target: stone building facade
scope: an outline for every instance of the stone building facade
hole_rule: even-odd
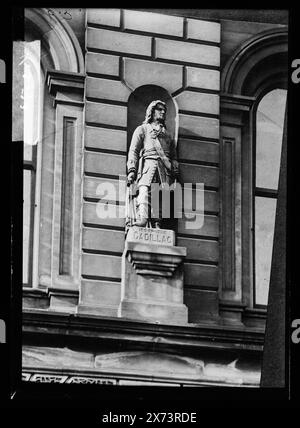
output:
[[[40,40],[40,64],[29,59],[41,77],[40,118],[37,143],[25,163],[24,171],[31,171],[33,209],[30,215],[26,279],[23,289],[23,380],[37,382],[131,385],[200,385],[259,386],[266,314],[266,307],[255,300],[253,216],[254,190],[253,179],[256,111],[259,101],[271,90],[287,88],[287,14],[264,16],[255,22],[246,19],[242,12],[229,19],[220,17],[217,11],[164,11],[117,9],[25,9],[25,41]],[[191,213],[205,216],[202,228],[187,228],[184,219],[179,218],[176,227],[177,245],[188,249],[184,267],[184,302],[188,309],[188,323],[184,325],[164,324],[117,317],[121,294],[121,262],[124,245],[125,220],[121,214],[124,210],[127,154],[133,130],[142,120],[146,106],[153,99],[161,99],[168,104],[169,126],[176,140],[182,182],[191,184],[204,183],[204,212],[195,210],[195,196],[187,192]],[[100,218],[97,214],[102,205],[114,207],[116,218]],[[110,197],[105,197],[107,183],[113,184],[117,192]]]

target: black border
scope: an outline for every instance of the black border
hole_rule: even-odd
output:
[[[15,285],[21,283],[21,272],[19,260],[22,260],[22,247],[20,238],[22,227],[22,211],[17,202],[22,200],[22,144],[11,143],[11,64],[12,40],[19,38],[22,31],[22,6],[12,8],[7,6],[2,19],[7,23],[0,26],[1,36],[1,58],[6,61],[6,85],[0,84],[2,105],[6,107],[2,111],[2,119],[4,134],[3,145],[8,149],[3,158],[5,166],[1,168],[4,199],[10,208],[4,203],[3,211],[5,216],[5,221],[2,231],[2,240],[8,260],[2,271],[2,282],[0,292],[0,317],[7,322],[7,344],[0,344],[0,376],[2,388],[0,392],[1,406],[10,408],[27,407],[59,407],[67,409],[77,407],[78,412],[68,412],[69,423],[74,416],[77,421],[84,420],[85,425],[92,423],[99,423],[103,412],[114,411],[120,414],[122,409],[127,412],[145,411],[186,411],[199,413],[199,409],[217,407],[298,407],[300,392],[297,368],[299,361],[300,343],[296,345],[291,343],[291,321],[300,317],[300,291],[297,274],[299,233],[297,233],[298,220],[297,205],[299,197],[297,170],[298,166],[297,148],[299,137],[297,126],[299,121],[297,103],[300,98],[300,84],[293,84],[290,78],[292,72],[291,63],[293,59],[300,58],[299,39],[300,16],[296,7],[289,7],[285,2],[280,9],[289,9],[289,81],[288,104],[288,211],[287,232],[288,246],[287,269],[287,343],[290,343],[286,351],[291,364],[288,369],[289,387],[281,389],[210,388],[186,388],[182,389],[168,388],[158,390],[158,387],[140,388],[136,387],[108,388],[89,386],[34,384],[20,382],[21,374],[21,289]],[[47,411],[46,421],[57,421],[57,414]],[[241,9],[240,4],[232,5],[226,9]],[[259,9],[252,4],[248,8],[243,4],[245,9]],[[206,9],[213,9],[216,5],[210,4]],[[9,173],[5,172],[5,167],[10,168]],[[89,408],[88,412],[81,411],[84,408]],[[28,420],[33,420],[31,412]],[[10,179],[9,187],[7,181],[8,175]],[[9,413],[13,419],[14,411]],[[30,4],[25,7],[35,6]]]

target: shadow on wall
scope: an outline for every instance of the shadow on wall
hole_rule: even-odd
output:
[[[145,118],[146,109],[151,102],[155,100],[160,100],[165,102],[167,106],[167,112],[166,127],[173,137],[177,138],[176,121],[176,117],[177,115],[175,103],[170,95],[164,88],[154,85],[145,85],[136,89],[130,96],[128,101],[127,140],[127,152],[128,152],[132,136],[133,133],[137,126],[141,125]]]

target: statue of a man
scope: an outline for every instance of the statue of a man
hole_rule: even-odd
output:
[[[157,100],[151,102],[146,111],[146,115],[143,124],[137,127],[133,134],[128,156],[127,168],[128,172],[127,181],[127,185],[130,186],[134,183],[137,185],[138,193],[136,200],[137,215],[133,222],[131,218],[129,226],[135,225],[141,227],[151,224],[151,227],[161,228],[161,216],[154,218],[150,208],[151,188],[151,183],[159,183],[163,189],[165,184],[172,185],[179,174],[175,143],[169,132],[167,131],[165,123],[167,110],[166,105],[163,101]]]

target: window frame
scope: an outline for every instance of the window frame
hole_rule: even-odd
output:
[[[39,62],[30,49],[26,51],[31,53],[25,59],[25,61],[30,61],[37,75],[39,74],[39,89],[37,83],[34,88],[38,90],[38,106],[37,110],[39,114],[37,132],[37,143],[32,145],[32,160],[30,161],[24,159],[25,140],[23,135],[23,171],[28,170],[32,171],[31,184],[31,201],[30,224],[30,238],[28,260],[28,283],[24,283],[22,278],[22,286],[30,289],[38,287],[38,275],[39,233],[40,205],[41,179],[41,164],[42,152],[43,130],[43,124],[44,116],[43,112],[45,84],[45,77],[41,61],[42,50],[40,44],[40,53]],[[25,39],[24,45],[31,42]],[[24,186],[22,192],[24,199]],[[22,263],[24,260],[24,254],[22,257]]]
[[[256,197],[276,199],[277,203],[278,195],[278,188],[274,189],[264,188],[256,186],[256,164],[257,130],[257,112],[260,103],[265,96],[275,90],[281,89],[286,91],[286,109],[287,107],[287,83],[280,80],[272,82],[272,84],[264,86],[257,91],[256,98],[253,108],[252,119],[251,117],[252,125],[252,157],[251,162],[252,178],[251,201],[252,206],[251,209],[252,219],[251,223],[252,239],[252,282],[251,286],[252,292],[252,307],[255,309],[262,309],[266,310],[267,305],[256,302],[256,263],[255,240],[256,240],[255,233],[256,220],[255,209],[255,202]],[[275,219],[276,219],[277,204],[276,204]],[[272,256],[271,258],[271,267],[272,265]],[[285,125],[283,121],[283,129]],[[274,230],[275,228],[275,221],[274,223]],[[273,252],[273,246],[272,248],[272,254]]]
[[[29,235],[27,266],[27,276],[28,282],[24,282],[24,276],[22,282],[24,287],[32,287],[33,275],[33,256],[34,232],[35,210],[36,184],[36,175],[37,171],[36,166],[37,152],[37,148],[32,150],[32,161],[23,160],[23,184],[24,182],[24,171],[30,171],[30,196]],[[23,204],[26,195],[24,193],[24,184],[23,187]],[[23,228],[24,226],[24,206],[23,208]],[[23,264],[24,262],[24,253],[23,255]],[[23,232],[23,240],[24,238],[24,230]],[[23,249],[24,252],[24,246]]]
[[[235,157],[235,163],[241,169],[234,173],[234,181],[238,194],[233,195],[233,203],[236,208],[239,222],[237,223],[234,217],[222,218],[220,246],[222,255],[230,243],[231,238],[225,231],[227,223],[232,221],[236,240],[234,244],[235,264],[233,268],[221,260],[220,267],[219,294],[219,307],[220,315],[223,319],[240,326],[260,328],[265,328],[266,314],[266,307],[260,307],[254,306],[253,293],[254,288],[253,273],[253,172],[252,168],[253,160],[253,144],[255,117],[255,106],[260,97],[271,90],[277,88],[287,89],[288,83],[288,25],[259,32],[241,43],[226,61],[221,71],[221,139],[230,138],[238,144],[239,150]],[[239,279],[235,285],[235,292],[230,295],[224,291],[225,278],[232,269],[239,274]],[[220,191],[221,197],[221,207],[225,203],[224,194],[224,184],[221,183]]]

